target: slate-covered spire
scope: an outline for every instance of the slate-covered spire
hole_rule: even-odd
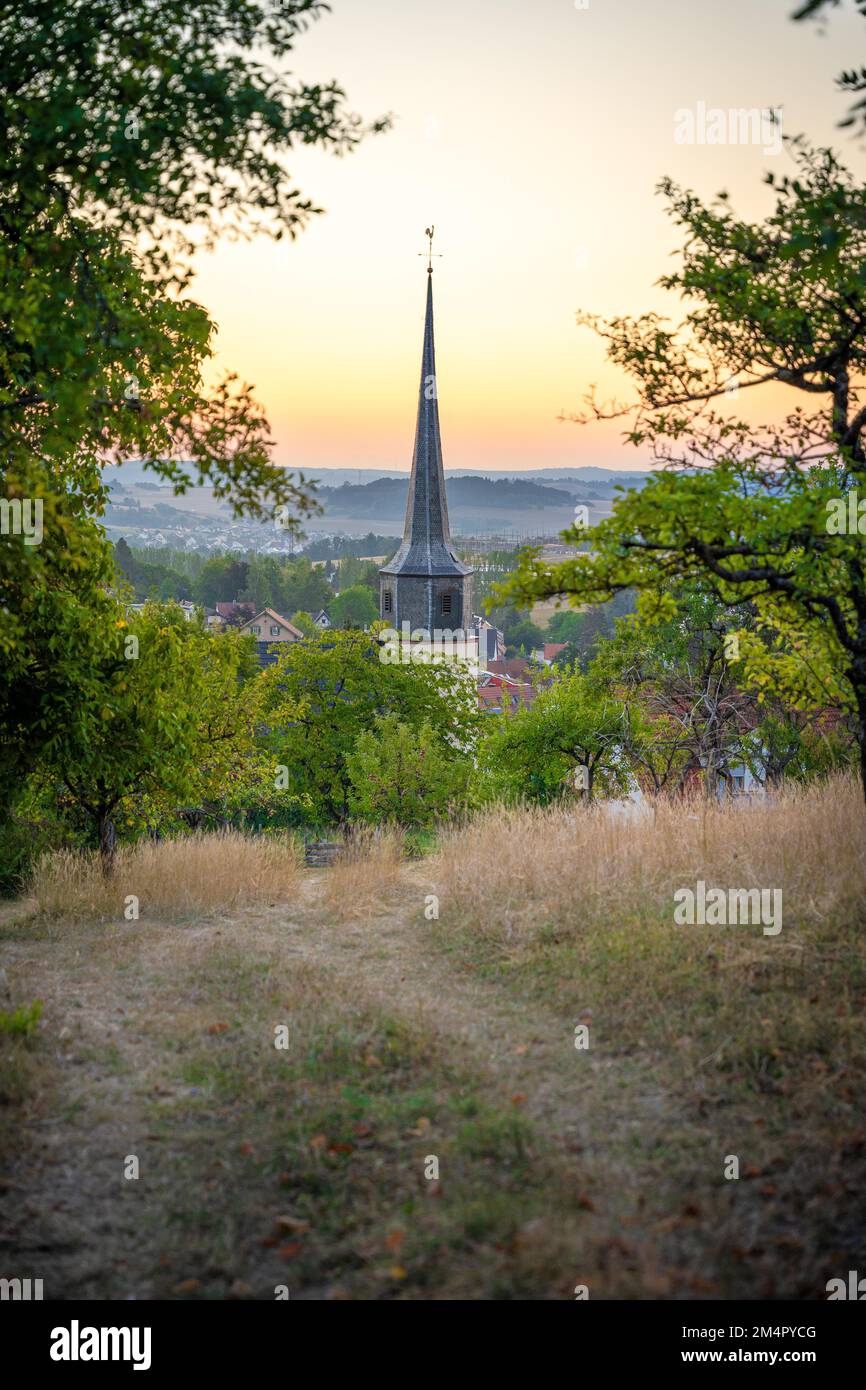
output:
[[[417,420],[404,530],[403,543],[393,559],[380,572],[383,576],[466,576],[474,572],[459,560],[452,546],[449,526],[439,423],[433,316],[432,269],[432,264],[428,268],[427,293]]]

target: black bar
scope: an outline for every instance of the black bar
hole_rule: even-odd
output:
[[[219,1376],[262,1374],[273,1368],[290,1375],[300,1372],[299,1357],[328,1372],[344,1358],[348,1373],[397,1375],[402,1361],[404,1374],[436,1375],[432,1365],[422,1371],[414,1357],[397,1352],[401,1333],[437,1339],[431,1344],[449,1364],[449,1374],[463,1373],[476,1362],[486,1375],[500,1360],[506,1370],[528,1355],[540,1376],[554,1353],[566,1357],[576,1379],[592,1366],[614,1372],[667,1373],[678,1369],[690,1374],[719,1366],[772,1371],[794,1367],[826,1375],[856,1363],[866,1327],[865,1311],[841,1302],[618,1302],[591,1300],[557,1304],[525,1303],[486,1310],[478,1302],[438,1302],[384,1310],[383,1303],[317,1302],[301,1299],[265,1304],[261,1302],[5,1302],[0,1305],[0,1334],[4,1366],[15,1360],[23,1367],[56,1378],[132,1375],[138,1380],[191,1371]],[[117,1349],[127,1360],[52,1360],[51,1349],[89,1351],[103,1346],[87,1329],[129,1329],[129,1338],[117,1338]],[[455,1332],[464,1334],[453,1346],[441,1338]],[[107,1358],[115,1348],[110,1336],[103,1344]],[[143,1364],[136,1373],[133,1357]]]

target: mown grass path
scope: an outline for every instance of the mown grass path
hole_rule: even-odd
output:
[[[547,997],[534,980],[463,951],[422,911],[432,871],[424,865],[405,865],[370,906],[334,912],[327,870],[305,874],[297,900],[198,921],[49,925],[5,913],[3,959],[13,997],[45,1001],[39,1040],[13,1054],[2,1176],[2,1260],[9,1273],[44,1278],[47,1298],[274,1297],[285,1288],[292,1298],[572,1298],[579,1283],[595,1297],[818,1296],[816,1276],[806,1266],[796,1207],[773,1174],[775,1134],[762,1131],[758,1097],[714,1091],[710,1058],[684,1087],[682,1059],[657,1046],[616,1048],[599,1039],[579,976]],[[751,1136],[750,1172],[738,1184],[723,1181],[721,1160]],[[574,1026],[584,1020],[591,1030],[589,1050],[574,1047]],[[288,1029],[288,1048],[274,1046],[280,1027]],[[134,1157],[140,1176],[126,1177]]]

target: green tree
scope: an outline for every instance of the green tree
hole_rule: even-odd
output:
[[[769,699],[763,716],[745,743],[743,760],[758,781],[766,786],[774,786],[787,779],[803,783],[837,770],[857,766],[857,748],[847,720],[829,719],[824,711],[792,709],[779,700]]]
[[[483,743],[480,756],[488,796],[547,803],[576,795],[589,800],[597,790],[610,795],[624,792],[628,785],[628,770],[620,749],[623,732],[624,705],[576,668],[562,673],[546,688],[539,693],[533,705],[499,717],[492,733]]]
[[[315,567],[307,556],[300,556],[285,562],[283,569],[283,588],[281,592],[281,612],[288,613],[299,609],[313,613],[330,604],[334,596],[334,592],[321,568]]]
[[[130,584],[134,584],[136,569],[136,561],[132,551],[125,539],[121,537],[115,545],[115,563],[117,568]]]
[[[617,594],[608,603],[588,605],[581,613],[571,609],[560,610],[552,615],[549,626],[550,640],[567,643],[566,649],[555,658],[557,665],[569,665],[578,660],[584,670],[605,640],[613,634],[617,619],[634,609],[634,594],[627,590]]]
[[[375,726],[358,734],[352,752],[347,755],[346,763],[351,786],[350,803],[353,817],[378,825],[391,821],[404,827],[427,826],[465,804],[471,769],[470,761],[457,750],[445,746],[427,722],[414,729],[401,721],[394,713],[376,719]]]
[[[116,605],[110,641],[105,644],[98,667],[93,671],[91,696],[53,737],[44,765],[85,825],[92,843],[98,847],[107,868],[113,860],[120,816],[136,826],[138,804],[172,806],[201,794],[202,787],[217,782],[218,749],[238,737],[236,699],[240,678],[249,660],[249,642],[238,633],[214,638],[186,620],[177,605],[151,606],[128,620]],[[226,759],[220,765],[225,776],[232,771]]]
[[[194,583],[194,593],[196,601],[207,607],[213,607],[218,602],[233,602],[246,587],[249,565],[236,557],[229,556],[219,557],[209,557]]]
[[[551,642],[575,643],[578,639],[584,623],[584,615],[570,608],[558,610],[552,614],[548,624],[548,637]]]
[[[569,668],[577,664],[579,666],[584,655],[582,648],[574,641],[567,642],[562,651],[558,652],[553,658],[553,666],[560,668]]]
[[[313,619],[311,614],[302,610],[298,610],[292,616],[291,621],[293,625],[307,637],[315,637],[319,635],[320,631]]]
[[[364,585],[370,589],[376,600],[378,600],[379,584],[379,575],[377,563],[363,560],[354,556],[345,556],[340,559],[338,569],[340,590],[359,585]]]
[[[515,656],[521,654],[529,655],[544,644],[544,634],[540,627],[528,618],[521,618],[508,627],[504,629],[507,656]]]
[[[744,223],[721,200],[714,208],[664,182],[675,218],[687,233],[681,268],[661,281],[694,303],[681,325],[672,329],[656,315],[591,323],[605,336],[612,359],[631,374],[638,388],[628,440],[651,446],[667,468],[616,502],[612,516],[590,532],[591,551],[550,566],[529,553],[503,596],[526,603],[547,595],[567,593],[584,602],[601,601],[630,586],[642,591],[640,609],[672,612],[671,582],[696,580],[709,586],[719,602],[753,613],[757,635],[742,643],[743,681],[807,708],[819,703],[854,711],[866,795],[866,551],[858,521],[840,528],[837,517],[866,493],[866,412],[856,386],[866,365],[866,193],[830,152],[787,141],[798,168],[796,178],[769,176],[776,207],[764,223]],[[715,413],[708,401],[772,384],[797,393],[818,407],[810,413],[798,406],[782,424],[757,430],[729,413]],[[589,417],[607,413],[590,400]]]
[[[237,590],[237,597],[240,601],[253,603],[257,613],[268,606],[278,611],[282,597],[283,576],[279,562],[273,557],[251,554],[248,560],[244,582]]]
[[[275,767],[285,768],[286,790],[309,803],[311,820],[320,824],[346,824],[351,814],[352,782],[347,761],[361,732],[376,729],[376,717],[391,713],[414,731],[427,724],[445,751],[457,749],[471,757],[479,722],[476,685],[470,674],[449,665],[392,664],[382,659],[384,651],[375,637],[358,630],[317,634],[301,643],[286,644],[278,662],[262,673],[267,692],[264,710],[267,743]]]
[[[0,13],[0,445],[6,502],[40,502],[44,541],[28,546],[19,535],[0,539],[0,729],[5,793],[52,743],[70,702],[90,697],[89,671],[111,653],[101,592],[113,579],[111,554],[95,522],[109,499],[102,473],[104,462],[133,456],[179,491],[206,480],[238,515],[267,516],[279,505],[288,523],[314,506],[304,479],[272,464],[270,429],[249,388],[230,375],[205,392],[202,369],[213,350],[215,326],[203,307],[187,296],[193,241],[213,244],[222,232],[294,234],[317,209],[293,187],[284,158],[299,142],[344,152],[365,134],[336,84],[299,83],[279,70],[299,34],[323,9],[318,0],[286,0],[278,6],[211,0],[190,7],[175,0],[155,0],[133,12],[120,0],[71,0],[62,6],[36,0],[26,10],[7,5]]]
[[[110,551],[95,528],[81,525],[77,506],[68,495],[48,491],[40,482],[30,492],[44,503],[43,542],[28,553],[21,535],[0,537],[0,795],[0,818],[11,805],[42,753],[49,750],[60,734],[81,721],[83,708],[99,698],[100,683],[96,673],[115,650],[117,606],[109,591],[117,579]]]
[[[743,622],[743,615],[720,604],[706,587],[694,584],[675,590],[671,615],[642,621],[635,615],[618,620],[614,636],[601,642],[587,672],[593,681],[618,695],[627,710],[621,746],[635,774],[649,794],[678,793],[691,772],[703,778],[706,795],[716,795],[721,782],[730,785],[733,769],[758,752],[754,739],[756,696],[740,687],[741,667],[730,644]]]
[[[358,627],[367,627],[378,618],[378,606],[369,588],[361,583],[344,590],[331,601],[329,609],[332,625],[337,628]]]

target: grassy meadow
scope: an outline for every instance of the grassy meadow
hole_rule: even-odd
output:
[[[826,1281],[863,1261],[865,1203],[866,875],[861,790],[844,777],[767,802],[562,811],[489,811],[412,858],[395,834],[357,836],[331,868],[308,869],[294,841],[205,836],[123,850],[111,881],[89,859],[55,856],[42,864],[27,895],[2,907],[0,1182],[6,1244],[24,1273],[44,1279],[46,1299],[572,1299],[583,1284],[592,1298],[823,1298]],[[781,888],[784,927],[675,925],[672,894],[696,883]]]

